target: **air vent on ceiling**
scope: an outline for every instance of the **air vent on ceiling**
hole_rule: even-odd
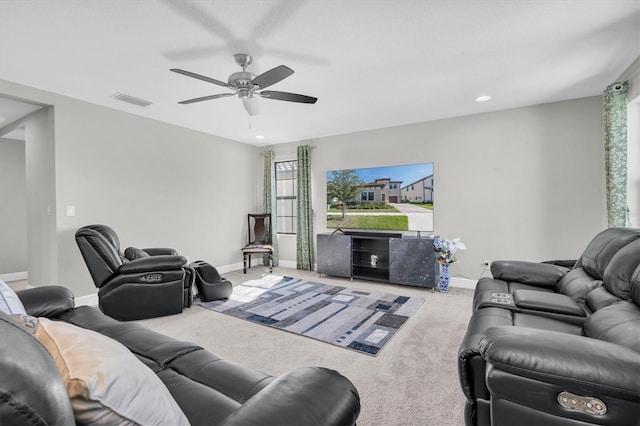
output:
[[[144,107],[148,106],[152,104],[152,102],[148,101],[138,98],[119,92],[111,96],[115,99],[125,102]]]

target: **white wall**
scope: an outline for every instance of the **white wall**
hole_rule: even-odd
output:
[[[326,232],[324,211],[327,170],[425,162],[435,162],[435,234],[461,238],[468,246],[452,269],[452,274],[476,279],[482,269],[482,260],[575,258],[593,236],[605,226],[601,104],[600,96],[575,100],[304,141],[312,145],[312,181],[315,233]],[[257,148],[0,80],[0,93],[54,106],[55,122],[55,198],[57,275],[54,282],[68,286],[79,296],[96,292],[73,239],[74,230],[89,223],[107,223],[117,230],[124,246],[173,246],[193,260],[203,259],[219,267],[240,265],[239,249],[246,239],[246,212],[261,210],[262,159]],[[295,236],[279,238],[282,264],[295,263]],[[296,158],[295,144],[274,145],[277,161]],[[65,217],[65,205],[75,205],[77,216]]]
[[[2,241],[0,245],[0,275],[27,271],[27,210],[25,156],[25,141],[0,138],[0,233]]]
[[[54,134],[55,179],[51,180],[54,187],[55,249],[55,272],[44,279],[32,280],[30,267],[30,285],[59,284],[69,287],[79,297],[97,292],[74,240],[74,231],[87,224],[102,223],[112,226],[118,233],[123,247],[173,247],[192,260],[204,260],[220,267],[242,264],[240,250],[245,240],[246,212],[257,210],[255,190],[256,174],[263,174],[256,166],[257,148],[126,113],[0,80],[0,93],[26,100],[53,106],[51,128]],[[75,206],[77,216],[67,217],[65,213],[67,205]]]
[[[327,170],[429,162],[434,162],[435,233],[450,238],[460,237],[469,249],[459,253],[459,262],[453,265],[451,274],[474,279],[481,274],[483,260],[516,259],[539,261],[549,259],[577,257],[595,234],[606,227],[604,195],[602,136],[602,99],[598,96],[588,98],[350,134],[322,138],[298,143],[315,145],[312,154],[312,184],[314,212],[314,229],[316,233],[327,232],[324,212]],[[286,261],[295,261],[295,238],[280,238],[280,259]],[[274,145],[277,160],[294,159],[296,144]]]
[[[25,127],[25,139],[27,210],[28,265],[30,284],[35,285],[46,283],[57,283],[58,271],[58,248],[56,242],[56,199],[55,176],[55,141],[53,119],[54,113],[52,107],[40,109],[22,120]]]

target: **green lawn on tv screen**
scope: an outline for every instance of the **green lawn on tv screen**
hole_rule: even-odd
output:
[[[403,231],[408,231],[408,217],[403,215],[394,216],[374,215],[348,215],[343,218],[337,215],[335,216],[331,215],[327,217],[327,228],[356,229],[394,230]]]

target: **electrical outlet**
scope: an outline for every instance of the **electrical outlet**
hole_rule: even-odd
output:
[[[489,267],[491,263],[492,262],[488,260],[484,260],[483,262],[483,266],[485,267]]]

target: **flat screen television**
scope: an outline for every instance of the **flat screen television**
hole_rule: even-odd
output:
[[[433,225],[434,207],[434,172],[433,163],[419,163],[402,165],[379,167],[326,171],[327,187],[327,228],[344,230],[409,231],[420,231],[431,232],[435,229]]]

